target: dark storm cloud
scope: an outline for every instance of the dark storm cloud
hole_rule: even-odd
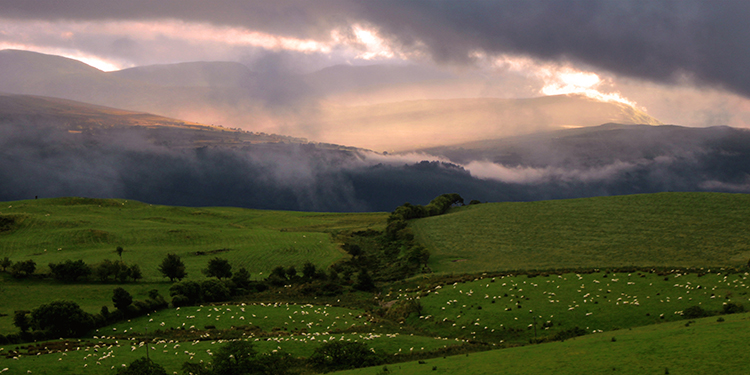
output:
[[[750,1],[724,1],[714,2],[693,0],[651,1],[506,1],[390,0],[368,1],[329,0],[317,1],[250,1],[228,0],[208,2],[199,0],[125,1],[73,0],[63,2],[48,0],[36,1],[14,0],[0,2],[0,14],[7,18],[85,20],[152,20],[168,18],[222,25],[241,26],[280,35],[323,40],[330,38],[331,29],[341,29],[346,36],[346,26],[358,23],[372,25],[403,51],[425,52],[438,61],[463,64],[471,61],[476,51],[488,54],[520,54],[546,60],[563,60],[587,64],[619,74],[661,82],[672,82],[686,78],[698,83],[721,87],[750,97],[750,77],[745,70],[750,64],[750,49],[746,46],[750,37]]]

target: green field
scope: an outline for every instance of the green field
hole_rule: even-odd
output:
[[[422,364],[415,362],[387,365],[388,372],[383,372],[383,366],[336,372],[337,375],[374,375],[378,374],[411,375],[453,374],[459,375],[530,374],[557,374],[561,375],[596,374],[666,374],[699,375],[715,373],[730,374],[750,374],[750,363],[747,359],[747,343],[750,338],[750,314],[727,315],[724,322],[718,322],[716,317],[699,319],[687,327],[683,321],[584,336],[564,341],[440,358],[428,359]]]
[[[541,269],[579,269],[627,266],[658,267],[698,267],[741,266],[747,264],[750,254],[750,196],[741,194],[697,193],[661,193],[655,194],[516,203],[490,203],[457,208],[444,215],[417,220],[410,223],[417,239],[427,247],[431,254],[429,265],[434,272],[459,274],[489,271]]]
[[[0,204],[0,216],[14,219],[16,223],[0,232],[0,258],[7,256],[13,261],[35,260],[38,272],[49,272],[47,264],[80,259],[91,265],[105,259],[117,260],[116,246],[124,247],[123,260],[128,264],[139,264],[144,276],[142,281],[122,285],[137,299],[144,299],[149,289],[159,289],[165,297],[170,284],[156,269],[167,253],[177,253],[184,261],[190,280],[206,279],[201,271],[213,255],[228,259],[235,269],[246,267],[254,279],[263,279],[274,266],[299,266],[308,261],[324,269],[345,255],[332,240],[331,232],[352,229],[383,228],[386,213],[345,214],[267,211],[224,207],[200,208],[157,206],[134,201],[75,198],[58,198],[9,202]],[[98,312],[102,305],[111,305],[112,290],[118,285],[93,283],[65,284],[50,280],[27,279],[17,280],[0,273],[0,301],[14,301],[0,305],[0,322],[0,333],[15,332],[11,318],[14,310],[35,308],[43,303],[62,298],[75,300],[88,312]]]
[[[524,276],[479,277],[472,281],[416,288],[408,291],[394,290],[384,296],[384,300],[417,298],[423,308],[421,316],[411,315],[406,324],[435,335],[496,342],[523,344],[536,337],[540,338],[578,327],[589,333],[605,332],[684,319],[682,312],[693,305],[713,313],[721,312],[725,303],[736,303],[750,308],[750,281],[747,273],[727,273],[719,270],[704,275],[675,273],[663,276],[652,273],[612,273],[568,274],[532,277]]]
[[[254,342],[260,351],[280,350],[306,358],[323,342],[347,340],[365,342],[373,351],[394,356],[422,353],[476,341],[507,349],[387,365],[388,374],[601,373],[660,374],[747,373],[750,368],[744,361],[745,342],[750,338],[750,314],[717,315],[730,303],[750,308],[750,279],[746,267],[750,252],[750,196],[734,194],[666,193],[658,194],[541,202],[480,204],[451,209],[447,214],[408,222],[418,241],[429,248],[432,274],[420,275],[397,283],[381,285],[381,294],[347,293],[317,304],[312,296],[302,303],[278,302],[286,298],[277,290],[238,299],[230,304],[170,308],[101,328],[74,350],[37,355],[23,353],[15,359],[2,357],[16,345],[0,346],[0,372],[14,374],[61,372],[75,374],[109,373],[143,355],[148,346],[152,357],[171,373],[178,372],[183,361],[210,361],[213,352],[224,342],[218,337],[237,337]],[[124,262],[141,266],[145,279],[123,284],[88,281],[68,285],[48,278],[13,279],[7,272],[0,275],[0,333],[16,332],[11,320],[14,309],[31,309],[55,299],[72,299],[92,314],[111,304],[112,289],[121,285],[137,299],[145,299],[149,290],[157,289],[166,297],[171,284],[155,269],[167,253],[178,253],[186,263],[189,281],[206,279],[200,271],[213,256],[227,258],[234,267],[246,267],[255,279],[262,279],[274,266],[302,265],[306,260],[324,268],[345,256],[334,234],[351,230],[384,229],[387,213],[343,214],[262,211],[231,208],[197,208],[154,206],[134,201],[64,198],[2,203],[0,227],[0,257],[8,256],[14,261],[34,259],[41,273],[48,272],[47,263],[81,259],[92,265],[104,259],[118,260],[115,248],[122,245]],[[388,320],[401,305],[399,301],[416,301],[420,310],[403,319]],[[683,312],[698,305],[714,317],[686,320]],[[530,345],[578,329],[587,334],[573,339]],[[385,373],[382,366],[351,371],[360,374]],[[146,343],[144,334],[157,335]]]

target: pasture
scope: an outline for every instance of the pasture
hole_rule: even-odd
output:
[[[27,354],[29,348],[24,344],[17,359],[0,357],[0,369],[8,367],[7,374],[48,373],[61,370],[70,374],[89,374],[112,373],[119,367],[145,355],[146,348],[150,348],[150,357],[171,372],[179,371],[183,361],[211,361],[212,353],[225,341],[211,336],[216,332],[204,328],[209,325],[221,330],[235,327],[241,339],[254,342],[257,350],[264,352],[279,350],[291,354],[295,357],[308,357],[319,345],[333,340],[363,342],[376,352],[397,356],[401,353],[422,352],[462,343],[462,340],[414,335],[410,334],[378,332],[364,312],[340,307],[287,304],[257,304],[198,306],[169,309],[100,329],[93,339],[69,340],[69,346],[51,341],[43,346],[63,349],[42,350],[43,355]],[[194,339],[164,339],[144,340],[140,335],[148,332],[159,335],[158,330],[178,335],[182,332],[197,332],[201,337]],[[0,356],[12,350],[17,350],[18,346],[0,347]]]
[[[551,374],[568,375],[609,373],[634,375],[651,374],[667,374],[700,375],[719,372],[725,374],[750,374],[750,364],[747,360],[746,348],[750,335],[750,314],[727,315],[724,322],[718,322],[716,317],[697,319],[688,326],[682,321],[583,336],[561,342],[557,342],[430,359],[420,362],[410,362],[387,365],[388,372],[381,366],[336,372],[337,375],[427,375],[442,374],[465,375],[524,374]]]
[[[254,279],[263,279],[274,266],[299,266],[308,260],[323,270],[345,255],[333,240],[332,233],[343,230],[383,228],[386,213],[363,213],[349,214],[269,211],[224,207],[202,208],[160,206],[125,200],[74,198],[55,198],[1,203],[0,217],[11,218],[13,222],[0,230],[0,259],[6,256],[12,261],[35,260],[38,274],[50,272],[47,264],[82,259],[91,266],[105,259],[117,260],[116,246],[124,247],[122,258],[125,263],[139,265],[144,277],[140,282],[122,284],[136,299],[144,299],[149,289],[157,289],[168,298],[169,281],[158,272],[157,267],[168,252],[180,255],[187,269],[187,280],[206,279],[201,271],[213,256],[227,258],[235,269],[246,267]],[[111,306],[112,289],[120,285],[89,282],[66,284],[49,279],[14,279],[6,274],[0,274],[0,314],[9,314],[0,318],[0,333],[14,332],[12,314],[14,310],[34,308],[45,302],[63,298],[75,300],[88,312],[95,313],[104,305]]]
[[[535,338],[551,337],[577,327],[588,333],[599,333],[684,319],[683,312],[692,306],[700,306],[703,310],[715,314],[723,310],[725,303],[736,303],[750,308],[750,281],[747,273],[731,273],[718,269],[704,274],[675,272],[667,275],[644,272],[595,272],[587,274],[568,273],[559,275],[529,277],[525,275],[515,276],[479,277],[472,281],[462,283],[458,282],[407,290],[393,290],[383,299],[417,299],[423,308],[421,315],[412,314],[405,323],[435,335],[502,343],[524,344]]]
[[[747,264],[750,256],[750,196],[743,194],[698,193],[661,193],[655,194],[514,203],[489,203],[456,208],[443,215],[426,218],[409,222],[417,240],[428,248],[431,254],[429,266],[434,272],[451,274],[540,269],[586,269],[629,266],[644,267],[703,267],[742,266]]]

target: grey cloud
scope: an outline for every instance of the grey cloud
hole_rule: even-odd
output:
[[[440,62],[464,64],[470,62],[473,52],[482,51],[491,54],[511,53],[527,55],[546,60],[564,60],[587,64],[622,75],[662,82],[672,82],[686,78],[698,83],[720,87],[748,96],[750,92],[750,76],[744,71],[750,64],[750,50],[746,47],[750,36],[750,3],[743,1],[710,2],[697,0],[629,1],[578,0],[561,2],[541,1],[479,1],[419,0],[409,1],[391,0],[373,1],[327,0],[313,2],[296,0],[266,1],[227,0],[208,2],[196,0],[124,1],[73,0],[64,2],[48,0],[36,1],[14,0],[0,2],[0,14],[7,18],[39,19],[96,20],[128,19],[151,20],[168,18],[225,25],[242,26],[275,34],[324,40],[330,38],[330,30],[358,23],[368,23],[379,28],[381,33],[406,51],[415,50],[425,52]]]

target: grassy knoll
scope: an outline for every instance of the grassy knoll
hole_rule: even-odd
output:
[[[596,268],[624,266],[708,267],[745,265],[750,257],[750,196],[742,194],[696,193],[663,193],[659,194],[591,198],[584,199],[514,203],[491,203],[458,208],[444,215],[415,220],[410,223],[418,240],[427,246],[431,254],[429,265],[434,272],[455,273],[525,269]]]
[[[127,264],[138,264],[143,272],[144,280],[123,285],[138,300],[150,289],[159,289],[165,297],[170,286],[157,270],[158,265],[167,253],[177,253],[186,265],[189,280],[205,279],[201,271],[211,257],[218,256],[228,259],[235,269],[246,267],[255,278],[262,278],[275,266],[301,265],[309,260],[322,269],[344,256],[329,234],[340,230],[383,228],[386,213],[341,214],[268,211],[221,207],[198,208],[158,206],[134,201],[75,198],[59,198],[8,202],[0,204],[0,241],[0,258],[7,256],[13,261],[32,259],[37,263],[37,272],[49,272],[47,264],[80,259],[91,265],[105,259],[118,260],[115,248],[120,245],[125,249],[122,258]],[[92,283],[64,284],[51,280],[17,280],[0,273],[0,300],[13,302],[0,305],[0,322],[0,333],[13,332],[12,315],[14,310],[32,308],[55,299],[65,298],[75,300],[88,312],[98,312],[102,305],[111,305],[111,292],[117,285]]]
[[[411,314],[406,323],[434,335],[510,343],[527,343],[535,337],[551,337],[561,332],[579,327],[587,333],[602,332],[679,320],[683,320],[682,312],[692,306],[698,306],[712,313],[717,313],[723,309],[724,303],[736,303],[750,308],[750,281],[747,273],[727,274],[719,270],[704,275],[675,273],[664,277],[653,273],[614,273],[568,274],[532,277],[525,276],[513,276],[478,278],[471,282],[449,284],[409,291],[392,291],[384,298],[406,299],[418,297],[423,310],[420,314]]]
[[[677,374],[696,375],[720,372],[724,374],[745,374],[750,372],[750,364],[747,360],[746,348],[750,335],[750,314],[738,314],[725,317],[726,321],[718,322],[716,317],[700,319],[686,327],[684,322],[674,322],[600,334],[589,335],[565,341],[456,356],[426,360],[424,364],[413,362],[389,365],[387,374],[426,374],[482,375],[487,374],[601,374],[605,373],[620,374]],[[383,366],[334,373],[344,375],[382,374]]]

